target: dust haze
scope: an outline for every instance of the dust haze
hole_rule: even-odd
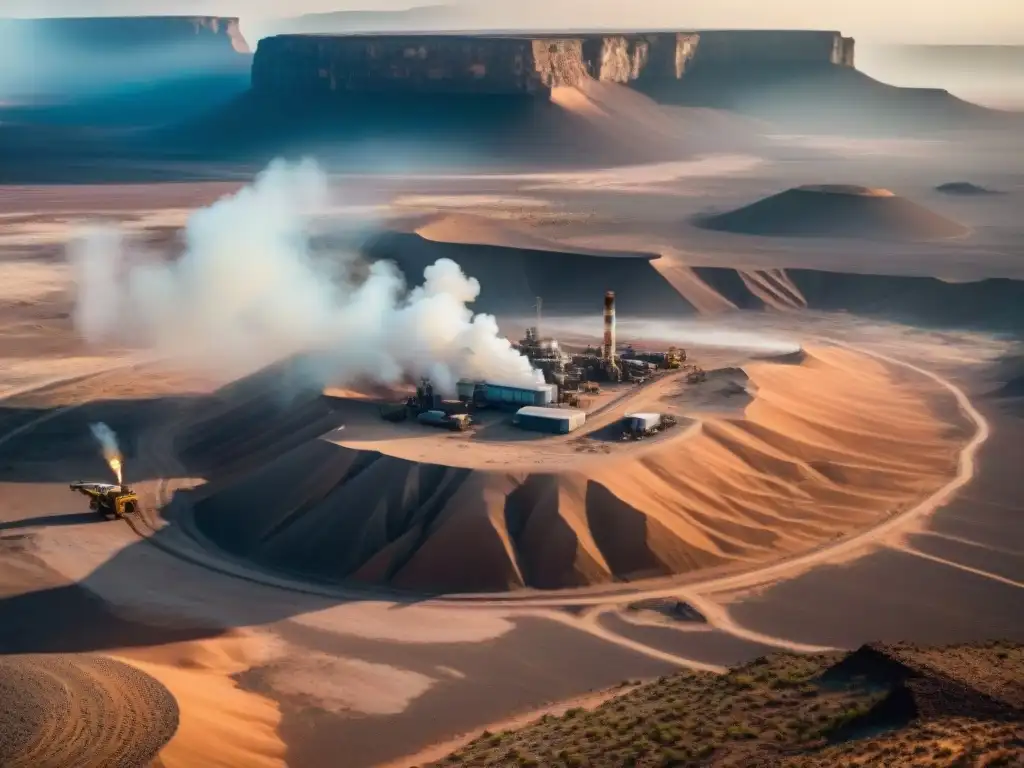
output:
[[[726,321],[693,319],[673,320],[660,320],[641,318],[619,317],[616,322],[618,333],[624,338],[643,340],[655,340],[684,346],[709,347],[759,355],[786,355],[800,351],[802,345],[794,339],[779,335],[756,332],[732,326]],[[549,317],[544,319],[545,332],[563,335],[599,336],[601,330],[599,323],[590,318]],[[524,325],[530,323],[530,318],[517,318],[516,323]]]

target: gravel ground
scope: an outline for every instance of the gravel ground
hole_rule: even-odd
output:
[[[107,768],[138,768],[150,764],[158,752],[170,739],[178,728],[179,712],[175,699],[159,682],[133,667],[96,655],[29,655],[0,657],[0,766],[7,768],[66,768],[70,766],[103,766]]]

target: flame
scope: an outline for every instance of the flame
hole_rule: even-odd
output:
[[[114,456],[108,456],[107,461],[111,469],[114,473],[118,481],[118,484],[123,484],[122,471],[122,462],[121,458]]]

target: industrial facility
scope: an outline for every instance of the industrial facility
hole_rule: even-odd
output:
[[[421,379],[415,394],[404,403],[381,406],[381,418],[394,422],[414,420],[421,424],[465,432],[475,423],[473,414],[478,411],[514,411],[512,423],[519,428],[556,434],[570,433],[584,424],[590,396],[601,395],[601,383],[641,385],[664,372],[686,370],[688,383],[694,384],[704,380],[704,370],[687,362],[687,351],[674,347],[655,352],[639,352],[628,346],[620,355],[616,342],[615,292],[607,291],[604,297],[602,342],[599,348],[589,347],[577,353],[566,351],[557,339],[541,337],[541,297],[536,298],[537,324],[527,329],[523,338],[513,345],[543,377],[543,382],[524,387],[483,380],[460,380],[456,386],[456,400],[446,400],[436,394],[429,379]],[[662,417],[656,422],[638,418],[652,414],[635,414],[627,418],[623,436],[637,438],[652,434],[674,424],[672,417]]]
[[[583,383],[609,382],[614,383],[624,380],[621,360],[616,350],[615,331],[615,292],[609,291],[605,293],[603,320],[603,343],[599,349],[590,347],[577,354],[570,354],[563,350],[557,339],[540,337],[540,316],[541,298],[537,298],[538,321],[536,327],[528,328],[524,337],[515,347],[530,360],[532,365],[543,373],[547,382],[557,384],[562,392],[579,392]]]
[[[687,360],[687,355],[685,351],[673,346],[669,347],[667,351],[661,352],[643,352],[634,350],[631,345],[621,352],[620,357],[624,364],[640,366],[644,365],[650,369],[680,369]]]

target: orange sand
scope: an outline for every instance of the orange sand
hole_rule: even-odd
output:
[[[379,422],[359,403],[348,409],[345,430],[303,445],[212,492],[197,510],[254,557],[332,578],[349,577],[407,588],[461,591],[575,587],[759,563],[804,550],[876,522],[926,496],[954,473],[962,435],[932,413],[932,399],[944,396],[932,382],[896,372],[886,364],[845,349],[826,347],[811,349],[800,364],[761,362],[746,366],[754,398],[742,413],[704,416],[700,423],[639,444],[601,441],[596,435],[621,415],[614,408],[572,435],[536,438],[496,424],[486,439]],[[679,394],[668,379],[628,400],[630,410],[670,410]],[[721,387],[713,378],[701,388]]]
[[[238,632],[221,638],[151,648],[123,650],[113,657],[144,671],[162,683],[176,699],[181,713],[178,731],[159,755],[163,768],[192,768],[200,765],[212,768],[284,768],[285,747],[276,732],[282,717],[275,702],[256,694],[244,691],[231,677],[258,664],[269,656],[268,649],[250,633]]]

